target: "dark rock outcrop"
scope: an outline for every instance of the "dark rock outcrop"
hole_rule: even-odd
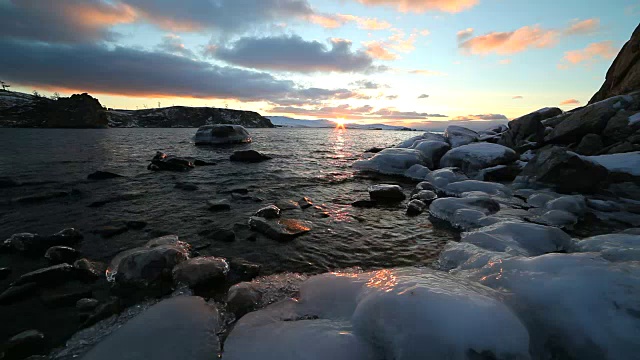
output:
[[[629,41],[625,44],[607,72],[605,81],[600,90],[593,96],[589,102],[591,104],[618,95],[626,94],[640,89],[640,24],[633,33]]]
[[[370,186],[368,190],[371,200],[379,202],[399,202],[405,200],[406,197],[402,190],[401,186],[395,185],[382,184]]]
[[[584,136],[575,150],[578,154],[585,155],[589,156],[598,154],[602,150],[604,146],[602,140],[600,136],[596,134],[588,134]]]
[[[270,128],[274,127],[270,120],[255,112],[207,107],[195,107],[173,106],[172,107],[148,109],[136,110],[110,110],[106,112],[109,120],[109,126],[114,127],[137,127],[160,128],[178,127],[191,128],[198,128],[205,125],[224,124],[240,125],[249,128]]]
[[[162,152],[157,152],[148,167],[149,170],[158,171],[175,171],[179,172],[183,171],[187,171],[195,167],[195,166],[190,160],[178,157],[172,155],[168,155]]]
[[[502,134],[498,142],[498,144],[506,146],[515,149],[523,145],[527,142],[534,142],[539,143],[544,140],[545,131],[545,127],[542,123],[542,121],[559,115],[563,112],[558,108],[544,108],[536,111],[513,120],[508,123],[509,130]]]

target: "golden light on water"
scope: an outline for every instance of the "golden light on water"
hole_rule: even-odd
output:
[[[371,287],[375,287],[386,292],[392,291],[394,287],[397,283],[397,278],[392,271],[388,270],[380,270],[375,272],[375,273],[369,280],[365,286]]]

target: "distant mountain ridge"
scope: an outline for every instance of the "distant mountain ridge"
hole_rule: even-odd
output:
[[[333,121],[325,119],[315,120],[308,120],[298,119],[282,116],[266,116],[275,125],[284,127],[307,128],[336,128],[337,123]],[[370,129],[393,130],[398,130],[407,131],[412,129],[406,127],[383,124],[361,124],[347,123],[344,127],[354,129]]]

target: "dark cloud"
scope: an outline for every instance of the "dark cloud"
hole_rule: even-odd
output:
[[[307,116],[335,118],[343,117],[353,119],[397,120],[425,120],[431,117],[448,117],[445,115],[414,112],[404,112],[391,108],[384,108],[374,111],[373,107],[368,105],[354,108],[346,104],[336,106],[323,106],[312,108],[305,108],[290,106],[279,106],[268,110],[272,113],[282,113]]]
[[[47,42],[55,42],[74,43],[104,40],[113,40],[117,34],[108,29],[115,24],[134,22],[136,16],[134,10],[125,4],[100,0],[62,0],[52,1],[30,0],[0,0],[0,32],[3,38],[9,38],[28,39]]]
[[[427,94],[422,94],[418,96],[418,99],[424,99],[429,98],[429,95]]]
[[[341,99],[358,95],[348,90],[301,89],[292,81],[277,79],[267,73],[251,71],[229,67],[216,66],[206,62],[156,51],[147,51],[122,47],[109,48],[98,45],[79,44],[73,45],[56,45],[0,39],[0,47],[3,51],[0,61],[3,79],[21,85],[48,88],[134,96],[168,96],[210,98],[231,98],[246,101],[266,101],[275,102],[318,97],[330,99],[334,96]]]
[[[363,72],[371,70],[373,59],[363,51],[352,51],[351,42],[341,39],[332,39],[330,48],[324,44],[317,41],[307,41],[296,35],[286,36],[281,36],[256,38],[250,37],[243,37],[233,43],[228,47],[220,47],[212,54],[215,58],[232,64],[250,68],[292,72],[309,73],[322,71],[327,72]]]
[[[168,53],[180,55],[195,58],[196,56],[190,49],[186,48],[182,42],[180,37],[172,34],[168,34],[163,37],[161,43],[157,47],[158,49]]]

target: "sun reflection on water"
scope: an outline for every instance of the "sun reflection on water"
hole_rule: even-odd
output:
[[[383,291],[388,292],[392,291],[395,286],[398,282],[397,278],[394,273],[390,270],[378,270],[374,274],[369,280],[366,285],[368,287],[377,288]]]

